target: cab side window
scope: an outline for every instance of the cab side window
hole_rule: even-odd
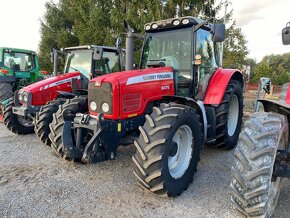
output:
[[[212,36],[209,31],[204,30],[200,28],[197,32],[196,37],[196,54],[201,56],[200,74],[200,78],[199,79],[203,78],[205,74],[209,74],[213,72],[218,66],[216,61],[216,57],[215,53],[214,44],[212,40]]]

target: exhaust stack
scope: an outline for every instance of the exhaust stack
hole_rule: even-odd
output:
[[[127,21],[124,21],[124,25],[126,30],[126,62],[125,69],[126,71],[133,70],[134,58],[134,36],[132,28],[130,26]]]

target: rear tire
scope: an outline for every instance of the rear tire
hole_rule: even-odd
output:
[[[0,103],[4,101],[5,100],[9,99],[9,98],[13,97],[13,95],[12,86],[8,83],[0,83]]]
[[[237,147],[234,154],[234,162],[231,173],[231,183],[232,195],[231,200],[233,203],[235,208],[247,216],[252,216],[271,217],[276,205],[280,191],[280,184],[281,178],[276,178],[272,181],[272,176],[277,149],[287,149],[288,143],[288,124],[287,119],[285,116],[273,113],[258,112],[252,115],[246,123],[243,130],[240,135]]]
[[[88,111],[88,105],[87,98],[85,97],[79,96],[81,97],[76,97],[72,99],[68,99],[64,104],[59,106],[59,108],[57,112],[53,114],[53,120],[49,125],[50,130],[49,137],[49,138],[51,142],[51,146],[54,152],[59,156],[63,158],[67,159],[64,155],[63,149],[64,149],[63,141],[62,140],[64,124],[66,122],[64,118],[63,113],[65,110],[71,110],[70,114],[74,114],[74,116],[78,113],[84,113]],[[70,119],[73,119],[72,115],[71,117],[70,115]]]
[[[60,105],[64,103],[66,101],[63,99],[58,99],[48,102],[46,105],[42,106],[41,105],[40,111],[36,113],[35,120],[35,126],[34,130],[39,139],[46,145],[49,146],[51,145],[51,142],[48,136],[49,136],[50,131],[49,124],[52,122],[53,118],[53,114],[58,111],[59,105]]]
[[[230,80],[223,98],[222,102],[216,109],[216,140],[214,144],[210,144],[210,146],[220,149],[232,149],[236,146],[241,129],[243,112],[243,98],[242,89],[239,82],[232,80]]]
[[[13,113],[12,108],[13,107],[15,106],[14,102],[14,98],[11,98],[8,102],[6,106],[4,107],[3,118],[4,125],[12,132],[19,135],[22,135],[34,133],[34,129],[33,120],[31,117],[29,120],[23,117]]]
[[[132,157],[134,168],[133,172],[137,179],[139,184],[144,188],[156,194],[160,195],[175,196],[179,195],[188,188],[189,184],[193,182],[193,176],[196,171],[200,153],[200,149],[202,145],[202,127],[199,116],[193,108],[184,105],[169,103],[171,104],[163,104],[159,107],[154,107],[151,115],[146,115],[146,121],[143,127],[139,126],[140,136],[134,143],[137,149],[136,153]]]

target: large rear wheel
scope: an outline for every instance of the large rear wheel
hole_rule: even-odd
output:
[[[223,98],[222,102],[216,109],[216,140],[213,144],[209,144],[212,146],[219,149],[231,149],[235,147],[241,130],[243,111],[243,97],[241,85],[236,81],[230,80]]]
[[[59,106],[65,102],[65,99],[59,99],[48,102],[46,105],[45,105],[41,107],[39,112],[36,113],[35,120],[35,127],[34,129],[36,134],[39,138],[45,145],[50,146],[51,144],[51,142],[48,136],[50,132],[49,124],[52,122],[53,118],[53,114],[58,111]]]
[[[234,207],[247,216],[271,217],[277,203],[280,191],[280,186],[281,178],[277,178],[272,177],[277,149],[285,150],[288,145],[288,124],[287,119],[285,116],[273,113],[260,112],[252,115],[246,123],[240,135],[237,147],[234,154],[234,162],[231,174],[231,183],[232,195],[231,199],[234,205]]]
[[[16,134],[22,135],[26,134],[30,134],[34,132],[34,124],[32,116],[24,117],[13,113],[12,109],[15,105],[14,102],[14,98],[11,98],[8,102],[4,108],[3,117],[3,121],[6,127],[12,132]]]
[[[154,107],[151,115],[146,115],[146,121],[143,127],[139,127],[140,135],[138,139],[134,143],[137,149],[136,153],[132,157],[134,165],[134,174],[142,187],[150,191],[159,195],[175,196],[180,194],[187,189],[189,185],[193,180],[193,176],[197,169],[197,165],[199,160],[200,149],[202,145],[202,127],[199,116],[193,108],[183,105],[170,103],[172,104],[163,104],[159,107]]]
[[[13,96],[12,86],[8,83],[0,83],[0,103],[5,100],[6,100],[10,98]]]

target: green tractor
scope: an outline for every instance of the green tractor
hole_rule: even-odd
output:
[[[46,73],[40,70],[39,65],[38,58],[36,52],[29,50],[20,49],[14,48],[0,47],[0,122],[1,120],[1,113],[2,115],[1,108],[6,104],[8,99],[12,97],[14,92],[22,87],[26,86],[37,81],[43,80]]]

